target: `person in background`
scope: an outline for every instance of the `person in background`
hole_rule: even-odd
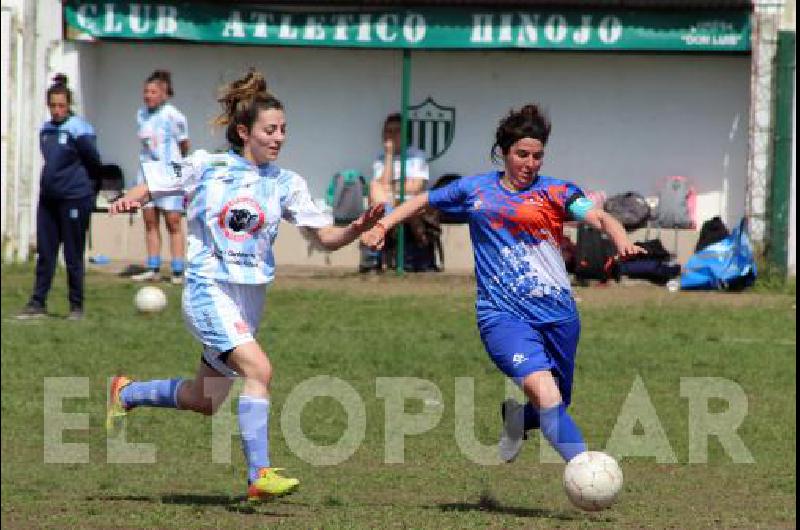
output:
[[[102,163],[96,147],[96,137],[93,127],[81,117],[75,116],[72,110],[73,98],[66,75],[57,74],[51,87],[47,90],[46,101],[51,118],[40,129],[40,147],[44,162],[41,174],[39,201],[37,211],[37,258],[33,293],[28,303],[18,315],[19,319],[32,319],[46,316],[46,299],[51,286],[58,258],[59,247],[63,244],[64,258],[66,263],[69,292],[68,296],[70,308],[68,320],[81,320],[84,315],[84,259],[86,234],[93,206],[94,190],[92,179],[98,177]]]
[[[156,161],[166,164],[178,162],[189,153],[190,147],[187,121],[184,115],[168,101],[174,94],[170,72],[163,70],[155,70],[145,81],[143,93],[144,106],[137,111],[138,135],[141,144],[140,153],[140,164]],[[184,209],[184,199],[180,196],[170,196],[157,199],[146,205],[143,210],[147,256],[146,261],[146,270],[131,277],[134,281],[154,281],[160,279],[161,253],[160,212],[163,215],[170,240],[172,283],[178,284],[182,283],[185,264],[185,254],[186,238],[182,220]],[[137,184],[142,184],[145,180],[140,166],[137,176]]]
[[[383,203],[386,211],[391,211],[400,199],[401,159],[400,153],[401,145],[401,114],[393,113],[387,116],[384,122],[382,131],[383,149],[373,163],[373,179],[370,184],[369,195],[369,204],[372,206]],[[426,189],[429,181],[429,169],[424,152],[410,145],[406,149],[406,163],[405,200],[409,200]],[[381,253],[362,248],[362,263],[360,267],[361,272],[365,272],[375,269],[380,270],[382,257]]]

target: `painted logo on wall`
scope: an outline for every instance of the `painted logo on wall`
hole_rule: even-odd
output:
[[[425,159],[429,162],[442,156],[450,146],[454,138],[455,126],[455,108],[442,106],[436,102],[430,97],[420,104],[409,107],[409,143],[427,154]]]

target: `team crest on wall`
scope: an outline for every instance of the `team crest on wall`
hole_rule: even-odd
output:
[[[426,158],[429,162],[438,158],[444,154],[450,146],[454,137],[455,125],[455,108],[442,106],[436,102],[429,96],[425,101],[420,104],[409,107],[409,143],[415,147],[426,153]]]

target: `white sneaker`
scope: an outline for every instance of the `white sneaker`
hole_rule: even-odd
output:
[[[170,279],[171,284],[176,285],[182,285],[183,283],[183,275],[181,274],[177,275],[173,274]]]
[[[524,430],[524,405],[512,398],[507,398],[502,405],[502,411],[504,419],[502,432],[498,445],[499,456],[504,462],[509,463],[514,461],[520,453],[523,443],[526,438]]]
[[[160,278],[159,273],[151,269],[138,274],[133,275],[129,278],[136,282],[151,281],[158,281]]]

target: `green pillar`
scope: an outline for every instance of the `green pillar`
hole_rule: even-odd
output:
[[[408,125],[408,113],[410,93],[411,71],[411,51],[408,49],[404,49],[402,59],[402,79],[401,102],[401,135],[400,158],[400,194],[399,201],[402,205],[405,199],[406,169],[406,164],[409,126]],[[396,233],[397,238],[396,257],[396,268],[398,276],[404,274],[404,257],[405,253],[404,244],[404,227],[402,223],[397,226]]]
[[[774,144],[774,158],[773,173],[770,185],[769,236],[769,261],[782,271],[786,271],[788,258],[788,229],[791,193],[790,189],[792,148],[793,108],[795,70],[795,32],[780,31],[778,37],[776,85]]]

